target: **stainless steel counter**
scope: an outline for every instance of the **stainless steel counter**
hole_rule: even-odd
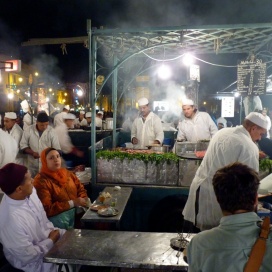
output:
[[[177,233],[158,233],[136,232],[103,231],[82,229],[81,230],[76,229],[67,231],[61,240],[57,242],[44,258],[44,262],[48,262],[62,264],[74,264],[98,266],[119,267],[149,269],[180,270],[188,267],[187,263],[183,260],[182,252],[178,258],[177,256],[178,252],[170,247],[170,239],[177,237]]]
[[[130,187],[121,187],[121,190],[117,191],[114,190],[114,187],[105,187],[104,192],[109,192],[113,198],[117,198],[116,209],[117,209],[119,213],[115,216],[111,217],[102,217],[98,215],[96,211],[87,210],[86,212],[80,220],[84,223],[93,223],[98,222],[111,223],[115,223],[117,227],[118,228],[119,228],[119,224],[127,203],[132,192],[132,188]]]

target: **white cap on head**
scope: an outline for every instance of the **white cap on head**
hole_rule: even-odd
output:
[[[74,120],[76,117],[74,114],[68,113],[64,115],[63,118],[65,120]]]
[[[148,105],[149,103],[148,99],[144,97],[140,98],[138,101],[138,105],[141,106]]]
[[[92,113],[91,112],[87,112],[85,116],[87,118],[88,117],[92,117]]]
[[[103,115],[104,114],[103,111],[98,111],[98,114],[102,114]]]
[[[16,119],[17,117],[16,113],[14,112],[6,112],[4,117],[11,119]]]
[[[267,121],[266,117],[260,113],[256,112],[252,112],[248,114],[245,118],[246,119],[257,125],[262,128],[267,129],[268,122]]]
[[[81,112],[79,113],[84,115],[85,113],[85,111],[79,111]]]
[[[194,104],[193,100],[189,99],[186,99],[182,100],[182,105],[184,105],[193,106]]]
[[[70,110],[70,106],[68,105],[66,105],[65,104],[64,109]]]

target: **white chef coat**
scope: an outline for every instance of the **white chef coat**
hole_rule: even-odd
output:
[[[54,127],[58,126],[62,124],[64,124],[64,118],[63,120],[64,115],[68,114],[65,112],[61,112],[57,114],[56,114],[54,118]]]
[[[29,198],[22,200],[16,200],[12,199],[6,195],[4,195],[0,205],[0,240],[3,245],[4,254],[8,261],[16,268],[29,272],[46,272],[57,271],[57,265],[49,263],[44,263],[43,260],[44,255],[53,247],[53,241],[47,237],[52,230],[56,229],[50,221],[48,220],[42,204],[37,195],[34,187],[33,191]],[[60,234],[62,237],[66,230],[60,229]]]
[[[0,130],[0,168],[2,168],[5,164],[14,162],[18,152],[18,145],[12,136],[11,136],[7,133],[1,129]]]
[[[5,131],[14,138],[17,143],[18,149],[20,146],[20,141],[22,137],[23,131],[19,125],[15,123],[11,130],[8,132],[9,131]],[[19,149],[16,157],[15,162],[15,163],[23,165],[25,164],[25,160],[26,158],[25,154],[23,154],[19,153]]]
[[[164,134],[161,121],[159,117],[151,111],[146,118],[145,122],[144,123],[142,117],[139,117],[135,119],[132,125],[131,134],[131,139],[135,137],[139,140],[138,141],[137,148],[145,148],[151,144],[151,141],[158,140],[162,145],[164,137]]]
[[[98,117],[95,117],[95,126],[98,127],[102,128],[102,119]]]
[[[87,126],[88,124],[86,119],[84,117],[80,122],[79,118],[76,118],[74,122],[75,127],[76,125],[83,126]]]
[[[24,115],[23,120],[23,130],[25,130],[30,126],[32,125],[32,120],[31,116],[28,112]],[[33,124],[36,124],[36,119],[33,115]]]
[[[257,171],[259,171],[259,153],[257,145],[253,142],[249,133],[243,126],[236,126],[238,127],[224,128],[217,132],[212,139],[203,160],[200,165],[192,182],[189,193],[189,196],[183,211],[184,219],[195,223],[195,205],[197,189],[200,187],[199,198],[199,211],[197,215],[197,224],[196,226],[202,230],[209,229],[219,225],[220,219],[222,216],[221,210],[216,198],[212,184],[212,178],[217,170],[231,163],[238,162],[236,161],[243,163]]]
[[[216,121],[217,125],[217,127],[219,123],[223,124],[226,129],[227,125],[227,120],[223,117],[219,117]]]
[[[67,125],[64,123],[54,128],[56,134],[59,140],[60,145],[60,149],[64,152],[63,153],[67,154],[71,153],[74,146],[71,141],[71,139],[69,135]]]
[[[209,139],[211,139],[215,134],[218,130],[215,124],[209,114],[205,112],[201,112],[197,111],[193,118],[185,118],[183,121],[179,123],[178,127],[178,131],[177,140],[186,140],[190,142],[196,142],[200,140]]]
[[[49,126],[47,128],[42,134],[43,135],[39,136],[39,133],[36,127],[36,125],[31,125],[28,129],[23,132],[22,138],[20,144],[20,149],[22,150],[28,147],[32,149],[33,151],[39,153],[40,155],[42,151],[46,148],[51,147],[59,150],[60,146],[58,138],[53,128]],[[27,154],[27,161],[29,170],[30,170],[33,177],[38,173],[41,166],[41,162],[40,159],[36,159],[31,155]]]

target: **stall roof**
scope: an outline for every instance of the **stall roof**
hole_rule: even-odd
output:
[[[260,23],[256,24],[242,24],[220,25],[210,25],[196,26],[188,25],[172,27],[141,28],[131,29],[103,29],[92,28],[92,35],[96,36],[98,44],[104,49],[108,49],[108,53],[128,55],[150,48],[148,53],[161,54],[161,53],[174,55],[181,54],[188,51],[199,54],[246,53],[256,53],[261,51],[263,56],[269,56],[270,47],[272,46],[272,23]],[[86,46],[87,36],[80,37],[32,39],[22,43],[23,46],[28,46],[52,44],[84,43]]]
[[[151,48],[149,53],[160,54],[158,53],[181,54],[187,51],[194,52],[198,54],[204,54],[239,53],[256,53],[262,50],[269,50],[272,37],[272,23],[263,23],[261,24],[249,24],[227,25],[214,25],[192,26],[165,27],[161,28],[120,29],[92,29],[92,35],[97,36],[97,42],[105,48],[119,54],[130,54]]]

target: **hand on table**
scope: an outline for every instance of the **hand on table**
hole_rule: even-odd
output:
[[[75,208],[76,207],[81,207],[79,206],[83,207],[86,207],[87,205],[87,198],[82,198],[80,197],[78,198],[74,200],[73,200]]]
[[[133,137],[132,140],[132,144],[135,144],[133,145],[138,144],[138,139],[135,137]]]
[[[48,238],[50,238],[53,242],[54,244],[58,241],[60,237],[60,233],[58,229],[56,230],[52,230],[49,234]]]

